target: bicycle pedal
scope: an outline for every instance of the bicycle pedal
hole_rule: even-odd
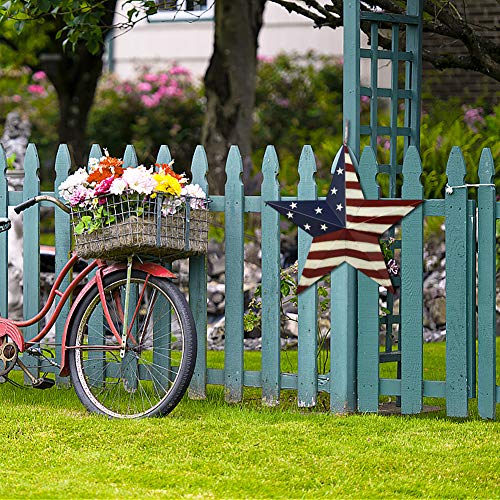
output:
[[[46,389],[50,388],[55,385],[55,380],[47,378],[38,378],[32,383],[32,387],[38,389]]]

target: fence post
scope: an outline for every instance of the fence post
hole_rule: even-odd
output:
[[[280,189],[277,177],[279,170],[278,159],[274,147],[267,146],[262,165],[263,180],[261,192],[262,261],[262,320],[261,324],[262,338],[262,399],[265,404],[273,406],[279,403],[280,389],[280,351],[281,347],[280,328],[280,224],[279,213],[271,207],[265,205],[266,201],[280,200]]]
[[[478,410],[481,417],[495,420],[496,414],[496,190],[494,186],[479,186],[478,191]],[[478,173],[480,184],[491,184],[495,172],[493,158],[490,149],[484,149],[481,155]]]
[[[226,290],[225,321],[225,356],[224,360],[225,376],[225,398],[227,402],[236,402],[241,401],[243,393],[244,360],[243,355],[243,320],[244,308],[243,285],[244,261],[244,198],[242,178],[243,167],[240,153],[238,147],[233,145],[230,149],[226,166],[227,181],[225,187],[225,284]]]
[[[332,412],[339,413],[345,413],[357,411],[357,357],[358,313],[358,286],[357,278],[359,274],[356,269],[346,263],[342,264],[331,272],[331,308],[330,312],[331,332],[330,344],[331,360],[330,383],[330,407]],[[351,158],[356,169],[356,158],[350,150]],[[338,154],[344,154],[343,147]],[[334,173],[335,161],[331,171]]]
[[[358,381],[357,385],[358,399],[358,411],[363,412],[377,412],[379,403],[379,288],[377,283],[362,273],[358,273],[358,302],[363,305],[358,309],[358,357],[357,361]],[[377,166],[377,161],[372,147],[365,147],[360,159],[358,173],[363,192],[367,199],[379,199],[379,189],[376,182]]]
[[[317,312],[318,308],[317,289],[316,282],[298,296],[298,395],[298,407],[311,407],[316,405],[318,381],[317,364]],[[317,198],[317,188],[314,176],[316,172],[316,164],[311,146],[307,145],[302,148],[298,169],[299,173],[298,200],[312,200]],[[304,231],[298,230],[298,253],[299,275],[301,275],[311,243],[312,237]]]
[[[190,307],[192,311],[196,326],[197,334],[197,357],[195,371],[192,378],[189,390],[189,396],[194,399],[203,399],[206,397],[207,355],[207,255],[200,255],[189,258],[189,287]],[[206,177],[208,166],[206,154],[202,146],[198,145],[194,153],[191,167],[192,177],[192,182],[199,185],[208,196],[208,190],[209,188]]]
[[[416,208],[402,220],[401,265],[401,297],[400,301],[401,327],[400,344],[402,366],[401,367],[401,413],[406,414],[420,413],[422,409],[423,383],[423,327],[422,323],[423,309],[423,204]],[[403,171],[404,181],[402,189],[403,199],[423,199],[423,189],[420,179],[422,172],[422,166],[416,146],[409,146],[403,164]]]
[[[8,236],[7,231],[0,234],[0,262],[2,263],[0,266],[0,316],[6,318],[8,315]],[[2,145],[0,143],[0,217],[8,217],[8,184],[6,175],[7,163],[5,151]]]
[[[459,188],[450,193],[446,193],[445,205],[446,223],[446,403],[448,416],[463,417],[468,416],[467,346],[467,299],[466,295],[467,283],[467,189]],[[465,163],[459,147],[453,147],[449,157],[446,171],[448,178],[448,184],[453,187],[463,185],[466,171]]]
[[[54,212],[55,226],[55,275],[57,276],[68,261],[71,248],[71,227],[68,214],[56,207]],[[54,196],[58,197],[58,187],[67,177],[69,173],[71,165],[71,160],[69,151],[67,145],[60,144],[55,161],[55,168],[56,176],[54,186]],[[61,345],[65,322],[69,312],[70,305],[67,302],[62,309],[60,315],[56,321],[55,326],[56,352],[56,359],[61,361]],[[69,283],[69,276],[66,276],[62,283],[60,288],[65,290]],[[57,380],[58,384],[67,384],[66,378],[64,381],[57,376]],[[61,299],[57,297],[57,302]]]

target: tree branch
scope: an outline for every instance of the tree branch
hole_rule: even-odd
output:
[[[423,28],[425,32],[443,36],[452,41],[458,41],[464,48],[464,54],[457,54],[442,51],[444,45],[437,46],[435,51],[424,51],[423,58],[438,69],[457,68],[475,71],[488,76],[500,82],[500,44],[489,36],[487,32],[495,29],[468,22],[466,17],[461,15],[459,11],[451,1],[442,2],[435,0],[424,0],[423,8],[424,12]],[[290,12],[294,12],[312,20],[317,27],[327,26],[334,28],[342,25],[342,3],[337,0],[332,0],[328,3],[321,3],[317,0],[270,0],[286,8]],[[372,0],[362,2],[361,8],[365,10],[381,9],[382,11],[404,15],[405,11],[403,4],[397,0]],[[390,41],[380,36],[378,41],[382,47],[390,49]],[[369,23],[365,23],[360,27],[370,37]]]

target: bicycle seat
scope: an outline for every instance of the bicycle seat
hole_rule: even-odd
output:
[[[0,232],[3,232],[8,230],[11,226],[11,222],[9,218],[0,217]]]

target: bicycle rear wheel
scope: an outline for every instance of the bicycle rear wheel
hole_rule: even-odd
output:
[[[119,341],[112,332],[105,317],[97,286],[92,289],[79,306],[69,334],[69,354],[68,359],[72,382],[79,399],[88,410],[116,418],[135,418],[165,415],[174,409],[187,389],[193,373],[196,357],[196,335],[194,321],[186,300],[176,286],[164,279],[157,278],[137,270],[132,271],[130,297],[128,310],[127,343],[124,357],[120,357]],[[107,306],[114,325],[121,336],[123,327],[126,283],[126,271],[121,271],[104,277],[104,291]]]

